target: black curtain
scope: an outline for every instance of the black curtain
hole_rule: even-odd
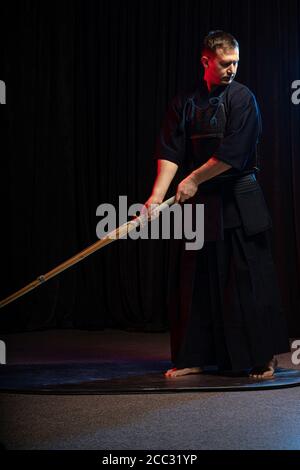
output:
[[[300,2],[296,0],[273,1],[201,0],[30,1],[3,3],[1,14],[2,31],[0,79],[6,82],[6,105],[1,106],[1,140],[2,190],[1,205],[2,229],[1,298],[5,297],[95,241],[97,224],[96,207],[102,203],[118,204],[118,195],[127,195],[129,204],[145,201],[150,194],[156,170],[152,157],[157,134],[168,102],[177,93],[195,88],[199,80],[201,39],[210,29],[228,30],[239,39],[241,57],[237,80],[247,85],[257,97],[263,115],[263,137],[260,150],[262,161],[260,178],[274,222],[273,244],[283,302],[292,337],[300,334],[299,264],[300,206],[298,179],[300,164],[299,126],[300,106],[292,103],[292,82],[300,79]],[[56,327],[94,328],[116,327],[157,331],[167,327],[166,306],[166,287],[168,280],[169,244],[164,240],[128,240],[114,243],[0,311],[0,324],[3,331],[22,331]]]

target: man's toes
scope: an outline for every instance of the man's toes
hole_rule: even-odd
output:
[[[188,375],[193,374],[197,374],[202,372],[202,369],[199,367],[191,367],[193,368],[188,368],[176,369],[178,368],[169,369],[164,375],[167,377],[176,377]]]
[[[249,374],[250,377],[258,379],[267,378],[273,377],[277,363],[276,359],[274,359],[264,366],[257,366],[252,369]]]
[[[167,374],[166,376],[169,377],[179,377],[185,375],[182,371],[174,370],[176,371],[173,371]]]
[[[185,375],[185,373],[183,369],[180,369],[175,368],[168,370],[165,375],[167,377],[178,377],[184,375]]]
[[[176,368],[172,368],[172,369],[167,370],[164,374],[166,377],[171,376],[174,371],[176,371]]]
[[[164,375],[167,377],[176,377],[182,375],[184,375],[184,373],[182,369],[172,368],[173,369],[169,369]]]

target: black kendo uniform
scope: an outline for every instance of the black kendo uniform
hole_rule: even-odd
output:
[[[260,114],[254,95],[247,87],[237,82],[224,86],[219,86],[209,93],[204,80],[194,94],[174,98],[167,113],[157,142],[155,158],[171,161],[179,165],[177,184],[186,175],[203,164],[212,156],[232,166],[229,170],[200,185],[195,196],[185,203],[204,203],[204,226],[205,242],[203,248],[197,251],[185,249],[185,240],[171,242],[170,271],[168,293],[168,303],[171,333],[171,355],[174,366],[178,368],[216,365],[221,369],[242,370],[267,363],[274,355],[289,351],[289,345],[286,324],[282,313],[269,239],[271,220],[256,174],[258,170],[257,143],[260,132]]]

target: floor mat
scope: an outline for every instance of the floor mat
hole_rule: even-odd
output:
[[[135,361],[113,362],[109,361],[89,364],[88,363],[48,364],[4,365],[0,366],[0,392],[51,394],[115,394],[138,393],[160,393],[224,391],[246,391],[289,387],[300,385],[300,370],[279,368],[273,378],[257,379],[249,378],[246,373],[240,376],[225,372],[221,374],[213,369],[208,369],[205,373],[174,378],[166,378],[163,373],[171,366],[169,361]]]

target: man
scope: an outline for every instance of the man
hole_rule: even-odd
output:
[[[171,278],[169,292],[169,303],[171,326],[171,350],[174,367],[165,373],[167,378],[202,372],[205,366],[217,365],[220,370],[250,370],[249,376],[262,378],[272,376],[277,363],[274,355],[290,350],[285,323],[281,310],[268,235],[271,223],[261,190],[255,176],[258,169],[256,146],[260,132],[260,116],[255,97],[247,87],[234,81],[239,61],[239,44],[231,34],[221,31],[212,31],[204,40],[201,60],[204,70],[204,77],[195,93],[184,97],[176,97],[170,105],[159,137],[155,156],[158,170],[152,193],[145,205],[151,216],[154,205],[162,202],[179,167],[186,176],[177,185],[176,198],[177,203],[205,203],[205,246],[197,253],[179,250],[175,259]],[[179,263],[179,269],[173,269]]]

